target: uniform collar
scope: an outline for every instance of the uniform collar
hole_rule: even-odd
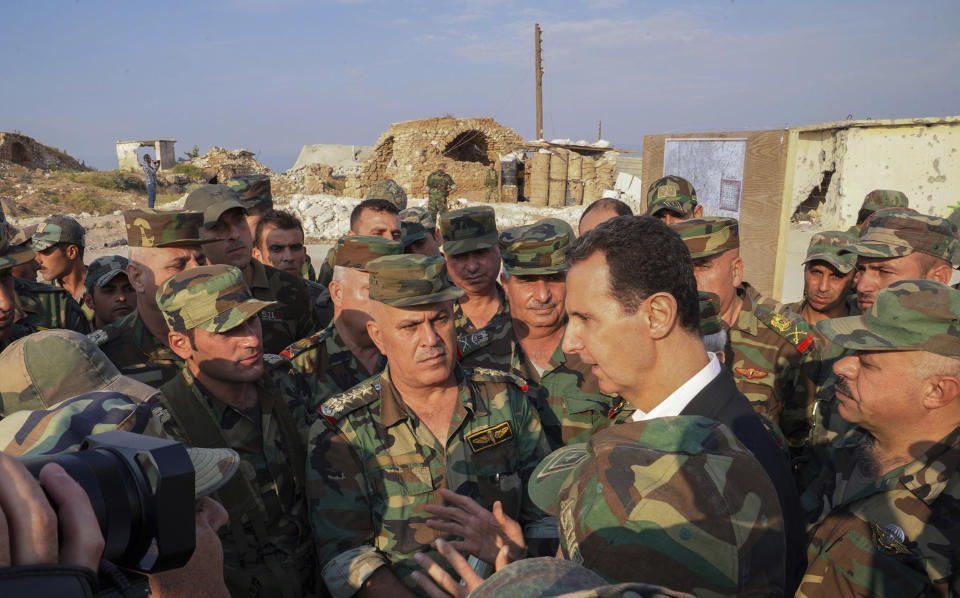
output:
[[[759,293],[744,281],[737,289],[737,295],[741,298],[742,303],[734,328],[753,336],[757,336],[759,328],[759,321],[754,312],[756,304],[760,297]]]
[[[960,427],[957,427],[949,434],[930,448],[916,461],[906,466],[900,478],[905,487],[917,498],[929,505],[933,503],[946,487],[952,476],[956,476],[960,465]]]
[[[408,408],[403,404],[402,398],[391,382],[389,370],[389,361],[379,377],[379,381],[374,383],[374,389],[379,392],[380,397],[379,404],[379,417],[381,425],[388,428],[409,416]],[[465,409],[478,415],[484,415],[488,412],[478,393],[470,392],[466,378],[461,366],[457,363],[454,370],[458,386],[458,398]]]
[[[269,288],[269,281],[265,265],[259,261],[251,258],[251,265],[253,269],[253,275],[250,287],[251,289],[258,288]]]

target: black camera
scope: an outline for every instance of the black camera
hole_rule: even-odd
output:
[[[119,566],[145,573],[152,573],[183,567],[195,549],[195,483],[194,468],[185,448],[178,442],[115,430],[88,436],[78,452],[51,456],[23,458],[22,462],[36,478],[44,465],[51,462],[59,464],[85,491],[89,497],[105,540],[104,558]]]

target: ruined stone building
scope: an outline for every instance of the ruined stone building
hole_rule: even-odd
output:
[[[57,149],[42,144],[30,137],[18,133],[0,132],[0,161],[8,162],[32,169],[50,169],[51,167],[62,170],[80,171],[89,169],[71,156]]]

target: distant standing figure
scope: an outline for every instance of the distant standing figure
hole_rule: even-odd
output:
[[[499,202],[499,175],[493,163],[488,161],[485,173],[484,184],[486,189],[485,200],[486,203]]]
[[[157,168],[159,164],[159,160],[154,161],[149,154],[144,154],[142,167],[146,178],[145,182],[148,196],[148,208],[153,209],[155,204],[157,180],[156,175]]]
[[[454,181],[446,171],[446,164],[441,162],[438,169],[428,176],[426,184],[429,192],[428,209],[431,213],[435,222],[438,215],[448,211],[447,198],[450,191],[456,188]]]

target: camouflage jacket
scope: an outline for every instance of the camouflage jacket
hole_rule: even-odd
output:
[[[450,190],[456,187],[451,176],[442,170],[436,170],[428,175],[426,183],[429,194],[429,198],[433,199],[440,198],[446,198]]]
[[[161,386],[154,409],[169,436],[191,446],[233,448],[241,456],[237,486],[225,486],[214,495],[230,513],[230,523],[220,530],[224,556],[225,579],[232,595],[279,596],[285,582],[277,580],[272,565],[285,576],[296,575],[295,595],[315,592],[315,550],[307,516],[302,467],[309,425],[313,418],[305,406],[308,393],[304,380],[290,371],[289,365],[275,357],[272,364],[269,355],[265,357],[265,375],[257,382],[258,407],[245,411],[240,411],[214,398],[185,367],[172,380]],[[176,399],[189,401],[193,408],[185,411]],[[293,431],[284,430],[284,421],[292,423]]]
[[[424,551],[437,561],[438,554],[430,549],[430,542],[444,535],[424,525],[432,517],[423,509],[427,503],[443,504],[436,490],[444,488],[469,496],[489,510],[495,501],[502,500],[505,513],[526,525],[546,517],[529,499],[525,484],[536,465],[549,450],[539,420],[509,375],[498,371],[456,369],[459,395],[445,444],[441,444],[405,405],[390,381],[389,365],[379,376],[324,402],[323,415],[310,430],[307,472],[308,498],[324,581],[334,596],[351,596],[378,567],[386,565],[407,585],[414,586],[409,574],[418,568],[412,556]]]
[[[321,266],[316,278],[317,283],[324,287],[328,287],[333,275],[333,268],[335,264],[335,245],[328,250],[328,251],[325,259]]]
[[[887,473],[879,478],[869,473],[870,464],[861,462],[868,457],[862,447],[870,443],[867,433],[860,429],[851,430],[828,448],[825,468],[816,482],[802,496],[814,529],[808,551],[808,568],[796,596],[960,596],[960,482],[960,426],[917,460]]]
[[[746,282],[737,291],[743,302],[738,318],[730,330],[725,366],[732,372],[737,387],[750,401],[756,411],[777,425],[792,446],[802,445],[806,440],[814,392],[813,383],[808,378],[802,363],[806,352],[816,352],[815,341],[806,322],[796,314],[783,313],[782,305],[761,295]]]
[[[305,378],[310,388],[311,396],[308,406],[316,414],[324,400],[333,395],[347,391],[368,378],[381,372],[386,365],[386,358],[381,354],[374,371],[368,372],[344,343],[334,324],[330,323],[326,328],[287,347],[280,355],[288,359],[295,370]]]
[[[808,326],[814,338],[815,351],[804,351],[804,364],[808,371],[808,378],[814,382],[817,395],[832,373],[832,367],[844,352],[842,348],[835,344],[830,342],[812,324]],[[791,313],[802,316],[806,301],[802,300],[794,303],[784,305],[780,313],[784,314]],[[847,310],[847,316],[853,316],[860,315],[856,300],[856,293],[851,293],[846,300]]]
[[[139,311],[135,311],[88,335],[117,367],[121,373],[151,386],[158,387],[172,379],[181,369],[183,362],[167,345],[154,337],[140,318]]]
[[[251,293],[256,299],[268,301],[278,301],[277,305],[265,309],[260,312],[264,349],[266,353],[278,353],[290,344],[315,332],[317,328],[314,319],[314,312],[308,291],[300,278],[293,275],[265,265],[256,260],[252,260],[253,276],[250,286]]]
[[[32,332],[54,328],[64,328],[86,334],[91,331],[90,321],[84,313],[80,305],[61,287],[15,278],[14,285],[16,295],[15,320],[22,324]]]
[[[525,393],[538,414],[552,451],[567,444],[586,442],[593,433],[614,424],[629,420],[634,408],[621,399],[602,394],[599,389],[597,380],[590,367],[582,362],[576,354],[568,355],[561,350],[562,341],[556,348],[547,366],[541,375],[525,355],[513,332],[509,319],[505,328],[496,336],[484,330],[457,338],[462,357],[462,366],[469,368],[481,367],[511,372],[525,382]]]
[[[498,309],[484,328],[490,332],[495,334],[498,328],[505,324],[509,326],[509,304],[502,286],[497,281],[496,287],[500,303]],[[475,332],[479,329],[474,324],[464,313],[458,301],[454,305],[454,319],[456,331],[458,337]]]
[[[313,312],[314,323],[317,328],[322,329],[332,322],[333,318],[333,305],[328,288],[323,286],[318,283],[308,279],[304,279],[303,282],[307,289],[310,299]]]

